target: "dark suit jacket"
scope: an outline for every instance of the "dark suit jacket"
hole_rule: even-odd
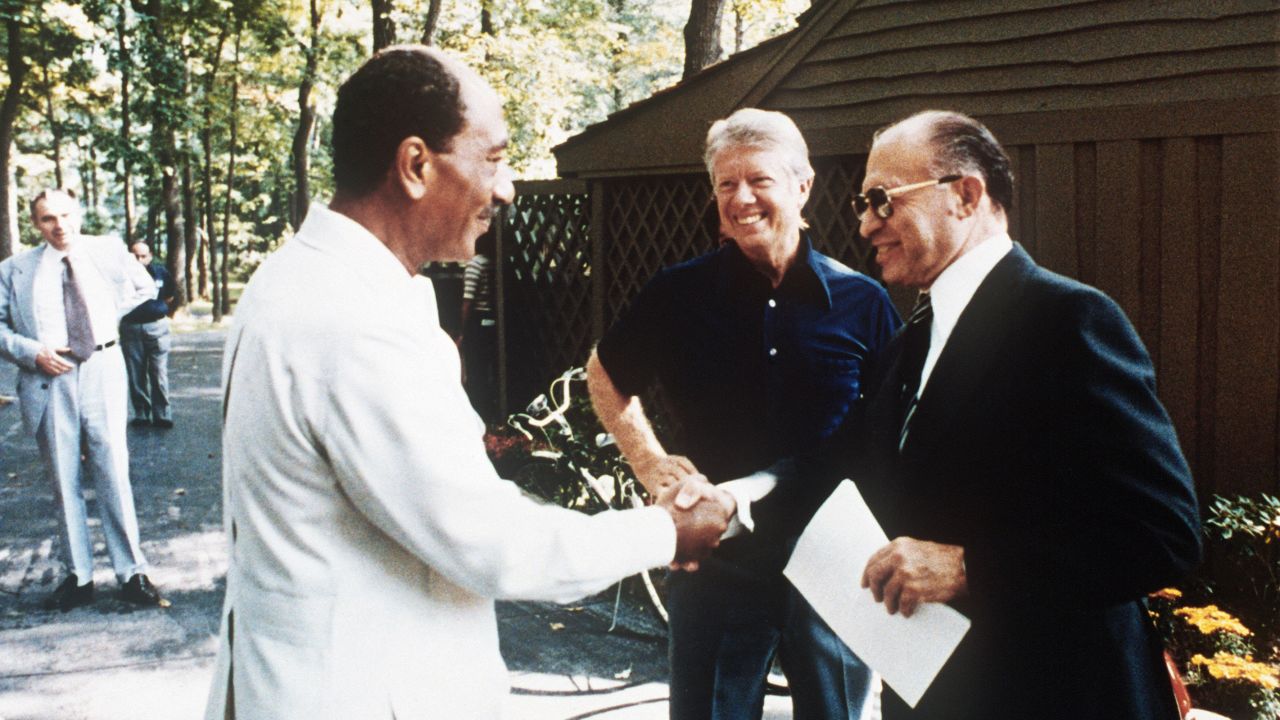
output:
[[[862,422],[846,426],[824,461],[844,457],[826,478],[853,477],[890,538],[904,536],[964,546],[970,594],[953,605],[972,620],[972,628],[913,714],[886,692],[885,717],[1002,719],[1026,718],[1117,719],[1176,718],[1168,680],[1143,602],[1146,593],[1177,581],[1198,562],[1200,550],[1198,510],[1191,477],[1169,419],[1156,396],[1153,368],[1144,347],[1117,304],[1097,290],[1039,268],[1017,244],[984,280],[958,321],[921,396],[905,447],[897,451],[900,335],[888,345],[867,387]]]

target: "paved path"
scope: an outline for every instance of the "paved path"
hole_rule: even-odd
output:
[[[132,476],[144,550],[153,566],[150,576],[174,603],[168,610],[136,609],[120,601],[101,539],[97,542],[96,603],[64,614],[41,609],[41,600],[62,578],[52,547],[58,523],[33,439],[22,431],[17,404],[0,399],[0,720],[182,720],[200,718],[210,681],[226,566],[220,503],[220,399],[218,380],[223,332],[209,331],[176,335],[170,370],[176,428],[169,430],[129,428]],[[608,632],[612,594],[571,606],[536,603],[500,603],[498,609],[503,654],[511,671],[510,717],[514,720],[659,720],[667,716],[665,645],[662,626],[635,603],[626,607],[619,630]],[[790,718],[789,701],[771,696],[765,705],[767,720]],[[0,397],[14,395],[15,369],[0,361]]]

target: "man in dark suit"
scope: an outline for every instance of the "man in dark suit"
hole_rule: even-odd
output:
[[[948,603],[972,619],[971,629],[914,711],[886,691],[884,717],[1002,719],[1173,718],[1177,716],[1159,645],[1144,606],[1145,594],[1182,578],[1200,559],[1198,510],[1191,477],[1170,421],[1157,398],[1152,363],[1121,308],[1096,289],[1042,269],[1006,234],[1014,187],[1007,156],[986,127],[964,115],[930,110],[880,130],[869,155],[863,189],[854,199],[862,234],[873,244],[886,282],[921,289],[921,303],[880,359],[866,390],[863,418],[842,441],[855,455],[842,469],[854,478],[892,542],[870,557],[862,581],[890,613],[912,614],[921,603]]]

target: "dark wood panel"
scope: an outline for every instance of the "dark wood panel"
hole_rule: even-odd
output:
[[[1178,431],[1183,449],[1194,471],[1198,466],[1195,439],[1197,431],[1197,360],[1200,335],[1198,310],[1199,298],[1196,212],[1204,205],[1195,178],[1195,142],[1188,138],[1174,138],[1163,143],[1163,160],[1161,182],[1162,210],[1160,220],[1160,276],[1159,299],[1161,330],[1158,348],[1157,379],[1160,395]]]
[[[1020,161],[1024,148],[1017,146],[1005,146],[1006,152],[1010,159],[1010,166],[1015,175],[1015,207],[1010,211],[1008,219],[1010,236],[1021,242],[1034,257],[1036,253],[1033,238],[1025,238],[1021,221],[1020,209],[1021,199],[1025,192],[1023,186],[1018,182]]]
[[[1087,65],[1106,60],[1125,60],[1136,62],[1149,55],[1187,52],[1186,63],[1193,69],[1202,51],[1251,45],[1275,45],[1277,40],[1274,28],[1280,13],[1274,11],[1211,19],[1163,20],[1140,16],[1109,24],[1082,18],[1073,28],[1047,27],[1023,20],[1001,31],[981,19],[871,36],[829,38],[817,46],[781,85],[797,89],[862,77],[897,77],[929,72],[968,71],[979,68],[1059,62],[1074,65]]]
[[[1036,233],[1039,252],[1036,260],[1046,268],[1075,278],[1079,273],[1076,243],[1075,210],[1076,185],[1074,151],[1070,144],[1046,144],[1037,147],[1035,179],[1036,213]]]
[[[1139,314],[1132,319],[1158,367],[1161,344],[1160,312],[1160,288],[1162,280],[1160,254],[1163,206],[1163,181],[1162,177],[1163,149],[1159,140],[1145,140],[1140,142],[1139,172],[1140,176],[1139,233],[1140,254],[1139,265],[1139,296],[1141,300]]]
[[[1277,209],[1277,189],[1280,185],[1277,134],[1225,137],[1222,144],[1223,175],[1218,360],[1219,382],[1216,410],[1219,419],[1216,475],[1221,486],[1229,482],[1235,492],[1275,491],[1276,485],[1277,426],[1276,422],[1280,359],[1280,220]]]
[[[1196,217],[1199,260],[1200,336],[1197,391],[1198,429],[1197,439],[1200,476],[1197,486],[1203,498],[1218,490],[1217,461],[1218,431],[1217,398],[1220,382],[1218,375],[1218,330],[1219,282],[1221,277],[1220,256],[1222,185],[1222,150],[1220,137],[1196,138],[1196,184],[1197,192]]]
[[[1275,10],[1275,3],[1268,0],[1216,0],[1212,4],[1199,0],[1166,0],[1156,3],[1145,0],[1022,0],[946,1],[898,0],[894,2],[862,2],[845,15],[830,33],[832,37],[869,36],[896,31],[908,34],[923,32],[932,27],[953,27],[974,19],[994,35],[1001,33],[1027,33],[1037,29],[1067,30],[1084,26],[1110,24],[1137,18],[1160,20],[1187,18],[1210,18]]]
[[[1141,242],[1140,235],[1141,208],[1140,203],[1139,144],[1135,141],[1117,141],[1097,144],[1097,186],[1095,267],[1097,286],[1118,302],[1131,320],[1138,318],[1141,306],[1140,283]]]
[[[1039,257],[1040,247],[1036,217],[1038,210],[1038,198],[1036,192],[1036,172],[1037,148],[1033,145],[1023,146],[1016,160],[1011,157],[1011,166],[1015,179],[1015,206],[1012,211],[1012,215],[1018,218],[1019,235],[1034,257]]]
[[[801,88],[779,87],[766,95],[770,107],[782,109],[804,108],[808,109],[839,108],[849,111],[865,106],[877,106],[923,96],[951,95],[994,96],[1018,102],[1018,108],[1072,107],[1157,102],[1182,99],[1262,95],[1276,90],[1278,44],[1269,43],[1191,52],[1173,52],[1084,63],[1050,60],[985,67],[955,69],[947,66],[945,58],[939,58],[932,69],[911,74],[847,77],[825,84]],[[1160,86],[1160,92],[1154,95],[1148,84]],[[1048,98],[1038,98],[1039,93],[1053,93]]]
[[[1096,143],[1078,143],[1074,146],[1075,164],[1075,219],[1077,252],[1079,273],[1076,277],[1083,282],[1096,286],[1096,251],[1098,191],[1097,178],[1097,162]]]

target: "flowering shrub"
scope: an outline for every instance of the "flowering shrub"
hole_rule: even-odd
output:
[[[1259,497],[1215,498],[1204,526],[1211,557],[1223,562],[1216,569],[1217,582],[1202,581],[1186,590],[1193,600],[1176,588],[1168,588],[1150,595],[1151,614],[1181,669],[1195,705],[1239,720],[1280,718],[1280,519],[1280,500],[1264,493]],[[1240,617],[1219,606],[1227,603],[1240,611]]]

